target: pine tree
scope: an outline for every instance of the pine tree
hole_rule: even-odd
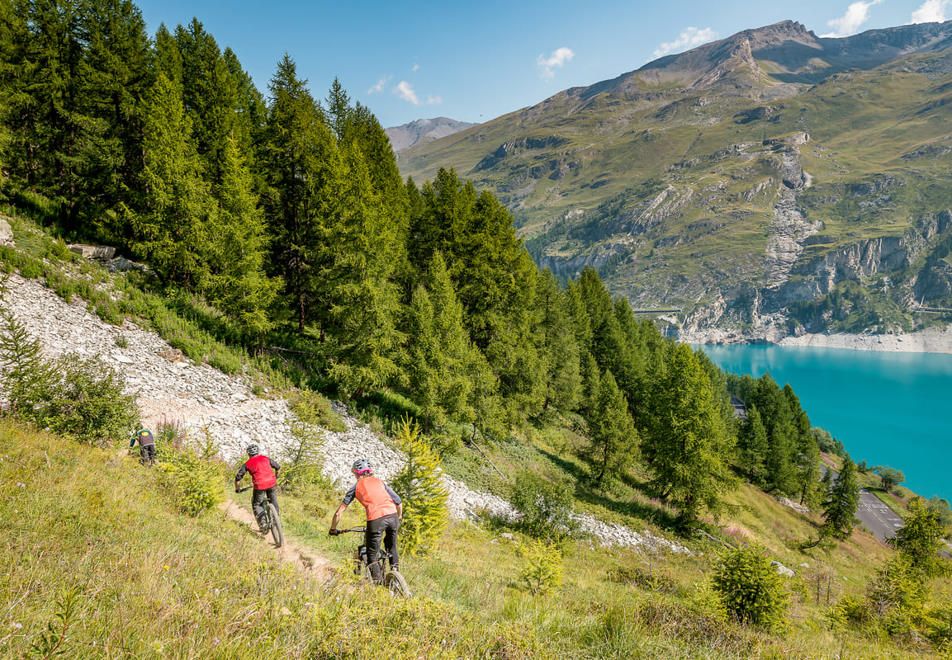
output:
[[[338,359],[330,371],[330,376],[353,397],[360,397],[366,389],[384,384],[397,374],[396,358],[402,338],[397,325],[399,306],[398,290],[391,277],[403,247],[396,242],[395,227],[387,221],[379,196],[371,186],[368,173],[359,150],[354,147],[345,147],[343,154],[347,169],[340,188],[336,212],[329,217],[325,243],[330,259],[329,270],[321,278],[330,280],[325,301],[328,309],[327,333],[333,341],[332,349]]]
[[[741,465],[747,472],[754,483],[763,486],[765,460],[769,449],[766,431],[762,423],[760,414],[756,406],[751,406],[747,413],[747,417],[740,435],[739,442]]]
[[[415,556],[430,550],[442,534],[448,522],[448,492],[442,481],[442,472],[439,459],[427,443],[416,424],[404,419],[397,430],[396,439],[399,445],[407,454],[407,460],[403,468],[393,481],[391,486],[403,499],[403,520],[400,537],[401,549]]]
[[[470,364],[476,357],[463,323],[463,314],[441,255],[437,254],[431,262],[426,285],[419,284],[412,297],[409,315],[407,362],[405,369],[409,379],[410,388],[422,410],[425,429],[442,428],[449,417],[464,422],[473,422],[476,414],[471,404],[472,382],[470,378]]]
[[[0,280],[0,387],[9,403],[10,409],[14,414],[21,413],[32,414],[34,404],[45,398],[44,390],[54,375],[51,364],[43,357],[41,347],[38,340],[32,337],[27,329],[6,306],[3,299],[7,282]]]
[[[914,498],[909,505],[909,515],[904,518],[904,523],[887,542],[908,560],[909,565],[924,578],[938,575],[950,567],[947,561],[942,560],[940,554],[943,549],[944,528],[936,511],[924,505],[921,498]]]
[[[590,444],[586,453],[592,465],[592,474],[597,485],[601,484],[606,474],[619,472],[634,460],[638,446],[638,435],[628,411],[627,401],[618,388],[611,371],[606,371],[600,378],[598,393],[594,407],[587,418]]]
[[[294,62],[285,54],[270,84],[271,98],[266,135],[264,163],[267,185],[263,200],[272,243],[271,274],[283,278],[285,298],[301,333],[310,325],[316,325],[322,337],[327,323],[327,308],[318,304],[326,300],[327,288],[334,285],[331,272],[332,260],[326,240],[329,219],[337,212],[344,168],[330,131],[323,122],[316,104],[306,88],[306,80],[298,79]]]
[[[542,361],[545,392],[543,407],[543,413],[551,406],[558,410],[569,412],[576,407],[581,389],[581,379],[579,361],[579,352],[572,325],[572,320],[567,309],[567,296],[560,288],[553,274],[547,268],[538,279],[538,287],[536,299],[539,306],[540,338],[539,354]]]
[[[821,529],[821,536],[830,536],[842,540],[848,539],[852,532],[853,523],[859,500],[859,487],[857,481],[855,463],[848,457],[844,459],[842,468],[836,478],[827,500],[824,504],[824,523]]]
[[[348,141],[348,131],[353,111],[350,104],[350,99],[339,78],[335,77],[325,102],[326,113],[329,126],[339,143]]]
[[[209,299],[226,314],[237,321],[241,328],[251,336],[260,336],[271,327],[269,308],[275,296],[278,283],[264,274],[265,249],[264,220],[252,190],[251,176],[241,157],[235,140],[228,138],[223,152],[222,179],[219,194],[219,210],[209,231],[214,238],[209,244],[209,279],[206,289]]]
[[[162,282],[183,284],[195,289],[202,289],[208,270],[207,258],[212,238],[208,231],[215,222],[216,207],[208,186],[202,178],[202,165],[190,141],[191,123],[186,116],[176,85],[160,73],[145,105],[143,151],[145,155],[143,212],[133,217],[134,237],[133,250],[148,262]]]
[[[728,463],[735,446],[719,413],[710,382],[689,345],[675,345],[661,371],[653,374],[649,403],[643,417],[642,454],[647,465],[654,475],[653,482],[663,495],[681,509],[681,523],[687,525],[693,524],[703,507],[714,510],[719,507],[723,493],[735,483],[729,472]]]

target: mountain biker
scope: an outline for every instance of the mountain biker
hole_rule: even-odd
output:
[[[155,441],[152,432],[148,429],[143,427],[133,433],[129,444],[130,450],[138,440],[140,447],[140,464],[154,463],[155,457]]]
[[[379,553],[382,535],[385,548],[391,557],[391,568],[398,571],[399,563],[397,535],[402,519],[403,508],[401,498],[385,483],[373,475],[372,467],[367,459],[359,459],[352,465],[352,470],[358,482],[348,490],[333,517],[329,531],[330,535],[337,535],[337,526],[344,511],[355,498],[365,507],[367,519],[365,538],[368,566],[374,580],[379,583],[382,578]]]
[[[280,467],[276,462],[260,452],[258,444],[251,444],[246,448],[249,458],[239,469],[235,478],[235,491],[240,492],[239,484],[246,472],[251,473],[253,485],[252,508],[261,532],[267,532],[269,527],[265,522],[266,518],[266,508],[264,503],[266,499],[274,506],[275,511],[279,511],[275,490]]]

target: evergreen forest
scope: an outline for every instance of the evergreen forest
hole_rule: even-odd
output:
[[[565,283],[535,265],[514,229],[512,216],[494,195],[444,169],[424,184],[402,179],[387,137],[371,110],[353,101],[336,78],[321,99],[287,54],[277,64],[266,91],[258,90],[233,51],[221,47],[197,20],[149,35],[139,9],[129,0],[1,1],[0,82],[3,124],[3,193],[13,205],[33,211],[51,231],[66,238],[109,244],[149,267],[151,287],[169,297],[193,296],[216,311],[208,327],[246,352],[302,365],[300,384],[354,402],[393,392],[428,434],[446,445],[497,439],[525,425],[572,424],[585,430],[589,483],[598,488],[638,464],[649,472],[651,489],[679,511],[679,524],[689,528],[705,511],[715,512],[740,475],[775,493],[816,505],[822,500],[818,446],[807,416],[789,386],[782,389],[768,377],[735,382],[732,391],[752,406],[745,423],[734,418],[727,378],[705,355],[663,337],[652,321],[637,318],[623,298],[613,298],[592,268]]]

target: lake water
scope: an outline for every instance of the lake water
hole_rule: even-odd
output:
[[[825,428],[843,443],[855,461],[865,460],[869,465],[887,465],[903,471],[906,477],[905,485],[926,498],[936,494],[952,501],[952,355],[925,353],[895,353],[807,347],[787,347],[756,345],[700,346],[722,368],[730,372],[758,377],[767,371],[782,386],[789,381],[813,425]]]

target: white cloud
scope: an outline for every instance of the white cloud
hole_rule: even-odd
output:
[[[690,49],[713,40],[716,38],[717,34],[712,28],[704,28],[688,27],[681,32],[675,41],[662,43],[654,52],[652,56],[656,59],[673,52],[679,52]]]
[[[383,92],[386,84],[393,76],[387,76],[379,79],[377,83],[367,90],[367,94],[371,94]]]
[[[411,72],[415,72],[420,69],[420,65],[415,63],[411,68]]]
[[[575,54],[572,50],[566,47],[561,47],[553,51],[548,58],[540,54],[537,58],[537,65],[542,68],[541,78],[548,79],[553,78],[555,74],[554,69],[564,66],[568,61],[572,60]]]
[[[415,105],[420,105],[420,101],[417,96],[411,84],[406,81],[400,81],[394,89],[394,92],[401,98]]]
[[[428,96],[427,99],[426,103],[431,105],[436,104],[441,104],[442,102],[442,97],[438,96]]]
[[[942,22],[946,20],[946,13],[952,3],[952,0],[926,0],[912,13],[910,23]]]
[[[827,37],[842,37],[851,35],[857,33],[862,25],[868,20],[870,7],[879,4],[884,0],[859,0],[850,4],[842,17],[832,19],[826,23],[832,28],[832,32],[820,36]]]

